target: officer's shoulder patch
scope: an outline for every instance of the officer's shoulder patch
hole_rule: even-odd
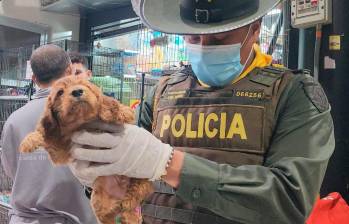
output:
[[[311,72],[310,70],[306,69],[298,69],[294,70],[289,70],[295,75],[305,75],[310,76]]]
[[[306,95],[317,109],[320,113],[327,111],[329,108],[329,103],[326,95],[320,83],[316,82],[313,77],[309,76],[310,75],[305,75],[306,77],[300,82],[303,84],[303,88]]]
[[[281,78],[284,73],[289,70],[283,68],[278,68],[270,66],[266,67],[257,69],[253,72],[251,78],[250,76],[250,81],[254,82],[255,83],[261,84],[268,87],[272,86],[277,80]]]
[[[161,77],[172,76],[170,75],[174,74],[169,71],[164,71],[163,73],[162,71]]]
[[[172,74],[169,79],[167,83],[167,84],[171,85],[175,85],[176,84],[184,81],[188,78],[188,74],[182,73],[183,72],[178,72],[173,74]]]

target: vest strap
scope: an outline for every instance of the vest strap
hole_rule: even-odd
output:
[[[172,208],[160,206],[149,204],[144,204],[142,207],[142,215],[148,216],[153,218],[170,221],[183,224],[234,224],[235,222],[223,218],[219,216],[197,212],[190,210]]]
[[[269,66],[269,67],[260,68],[256,69],[253,71],[251,72],[257,73],[249,77],[249,80],[255,83],[256,83],[269,87],[273,86],[276,81],[280,79],[281,79],[282,75],[288,70],[281,68],[277,68]]]
[[[154,192],[158,193],[174,195],[175,194],[175,190],[170,186],[164,182],[162,181],[156,181],[153,183],[154,191]]]

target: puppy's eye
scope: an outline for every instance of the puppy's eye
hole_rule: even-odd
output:
[[[63,95],[64,91],[63,90],[59,90],[57,93],[57,96],[59,96]]]

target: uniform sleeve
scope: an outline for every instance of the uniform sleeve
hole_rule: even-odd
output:
[[[277,124],[265,162],[264,166],[256,166],[250,165],[235,167],[219,164],[188,154],[186,154],[179,187],[177,193],[182,199],[197,206],[206,208],[223,217],[243,223],[260,223],[264,224],[277,223],[281,224],[288,223],[304,223],[310,212],[320,188],[330,156],[333,152],[335,143],[334,139],[333,124],[327,99],[320,85],[313,81],[309,81],[309,77],[301,76],[294,80],[284,93],[279,103]]]
[[[13,126],[12,126],[10,121],[7,121],[4,126],[2,133],[1,142],[2,151],[1,156],[1,163],[5,172],[6,175],[13,179],[14,179],[17,168],[17,162],[19,154],[17,150],[19,146],[17,141],[16,140],[15,132]]]
[[[136,113],[136,117],[137,123],[139,123],[141,127],[149,131],[150,132],[152,132],[153,113],[154,101],[154,97],[157,86],[155,86],[151,88],[146,95],[142,108],[141,115],[140,117],[140,107],[138,107]]]

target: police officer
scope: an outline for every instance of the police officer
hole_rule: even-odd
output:
[[[321,86],[310,76],[302,73],[273,67],[271,56],[263,55],[256,44],[259,36],[261,24],[260,18],[281,1],[277,0],[143,0],[134,2],[136,12],[147,26],[158,31],[185,35],[191,67],[169,76],[164,76],[144,104],[141,123],[144,129],[131,125],[120,126],[121,130],[105,134],[82,131],[74,135],[72,155],[76,159],[71,165],[73,172],[84,184],[91,184],[97,176],[120,175],[137,178],[144,178],[154,181],[155,192],[144,204],[142,208],[144,223],[224,224],[247,223],[279,224],[284,223],[304,223],[311,210],[323,179],[328,161],[334,149],[333,125],[328,102]]]

